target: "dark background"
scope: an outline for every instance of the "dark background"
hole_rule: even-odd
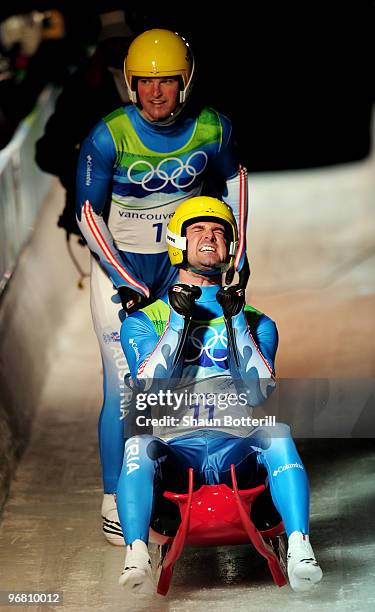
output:
[[[371,0],[283,2],[263,0],[222,4],[204,0],[143,2],[133,0],[108,2],[95,0],[81,2],[76,6],[63,2],[7,2],[0,8],[0,18],[19,12],[28,12],[33,8],[40,9],[57,8],[64,12],[70,44],[64,53],[58,53],[53,66],[43,67],[44,73],[53,72],[61,82],[65,79],[64,64],[72,63],[73,56],[80,61],[80,48],[95,44],[100,31],[99,13],[113,9],[124,9],[128,23],[136,34],[150,27],[166,27],[184,34],[191,43],[197,61],[197,77],[195,94],[231,118],[234,125],[240,157],[250,171],[269,171],[321,166],[363,159],[368,155],[370,147],[370,119],[374,96],[374,4]]]
[[[251,171],[261,171],[320,166],[361,159],[368,154],[370,145],[370,116],[374,98],[374,3],[365,0],[342,2],[331,0],[297,2],[270,1],[227,3],[227,10],[215,2],[192,1],[183,5],[164,1],[162,10],[153,3],[148,3],[148,13],[143,13],[146,26],[163,25],[186,34],[191,41],[199,68],[198,89],[208,102],[232,118],[242,159]]]

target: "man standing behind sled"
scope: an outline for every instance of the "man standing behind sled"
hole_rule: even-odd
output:
[[[222,198],[231,206],[238,220],[239,244],[234,264],[245,287],[248,276],[245,255],[247,203],[247,186],[246,169],[240,168],[233,152],[232,127],[228,119],[213,109],[192,104],[191,92],[195,74],[194,60],[190,47],[182,37],[168,30],[156,29],[144,32],[134,39],[127,54],[124,71],[131,104],[121,107],[100,121],[85,140],[81,148],[77,176],[77,221],[92,253],[91,274],[91,310],[103,361],[104,399],[99,422],[99,443],[103,477],[104,495],[102,509],[104,535],[111,544],[124,544],[116,510],[115,495],[124,452],[123,423],[126,401],[123,381],[127,366],[120,345],[120,318],[160,298],[176,280],[177,270],[171,266],[166,249],[165,236],[168,221],[179,203],[201,193],[207,174],[214,175]]]

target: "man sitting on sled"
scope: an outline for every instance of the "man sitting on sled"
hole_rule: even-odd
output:
[[[294,591],[307,591],[323,577],[309,541],[309,488],[307,476],[287,425],[279,423],[254,427],[251,422],[251,409],[266,401],[274,388],[274,360],[278,342],[276,326],[268,317],[245,303],[243,288],[237,285],[222,287],[222,274],[231,266],[237,247],[237,228],[231,209],[224,203],[214,198],[199,196],[179,204],[168,226],[167,238],[170,261],[179,268],[179,282],[169,288],[168,296],[130,315],[123,323],[121,333],[122,346],[130,367],[135,400],[130,415],[138,422],[140,434],[127,439],[117,494],[117,507],[127,547],[124,569],[119,583],[132,593],[151,593],[155,590],[147,544],[156,488],[186,491],[188,467],[193,467],[195,484],[231,484],[230,465],[235,464],[238,481],[244,487],[255,486],[268,477],[272,500],[284,523],[288,539],[288,578]],[[158,403],[159,418],[149,418],[140,409]],[[146,424],[153,424],[153,435],[141,431]],[[200,401],[192,406],[191,397],[198,397]]]

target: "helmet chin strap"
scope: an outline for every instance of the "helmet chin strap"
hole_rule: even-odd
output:
[[[203,270],[189,265],[189,263],[186,267],[184,266],[183,268],[188,271],[194,273],[204,276],[211,276],[220,275],[225,272],[227,268],[227,264],[223,264],[215,268],[214,268],[207,270]]]

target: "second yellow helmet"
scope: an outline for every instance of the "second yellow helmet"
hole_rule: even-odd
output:
[[[169,258],[173,266],[184,267],[188,265],[187,258],[187,247],[186,230],[187,226],[200,220],[217,220],[223,223],[227,240],[227,256],[226,261],[221,267],[222,272],[226,271],[233,263],[238,244],[237,224],[231,208],[225,203],[215,198],[207,196],[197,196],[183,201],[176,209],[168,224],[166,237],[167,241]]]
[[[130,46],[124,64],[124,74],[131,102],[137,103],[136,77],[162,77],[177,76],[181,78],[180,95],[180,103],[184,104],[190,92],[194,71],[194,59],[188,44],[183,37],[171,31],[163,29],[153,29],[145,32],[136,37]]]

